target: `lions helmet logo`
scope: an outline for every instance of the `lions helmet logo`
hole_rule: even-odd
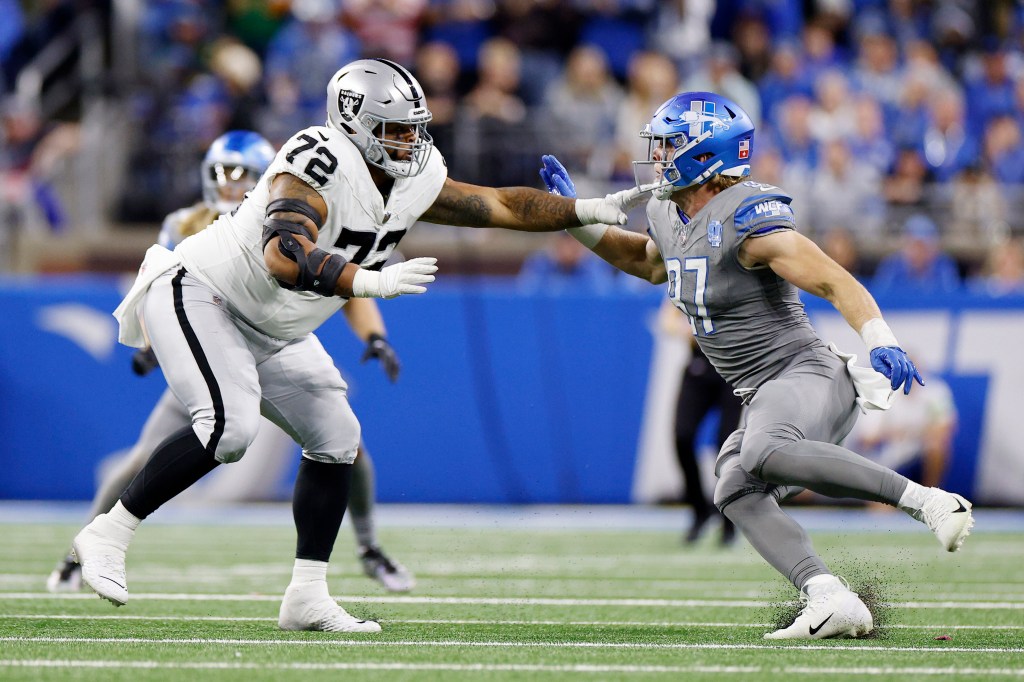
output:
[[[338,106],[340,114],[345,121],[351,121],[355,119],[362,105],[364,98],[363,94],[347,90],[339,90],[338,95]]]
[[[731,127],[729,120],[723,115],[717,113],[715,102],[696,100],[691,102],[691,109],[683,112],[681,116],[682,123],[689,124],[688,138],[693,139],[705,133],[710,131],[712,138],[717,130],[727,130]]]

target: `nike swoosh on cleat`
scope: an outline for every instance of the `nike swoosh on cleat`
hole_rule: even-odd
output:
[[[816,635],[820,630],[831,618],[835,613],[831,614],[825,619],[817,626],[809,626],[809,632],[811,636]]]
[[[109,581],[116,585],[122,589],[126,589],[125,586],[108,577],[104,576],[100,576],[101,578]]]
[[[950,513],[962,513],[967,511],[963,504],[960,500],[956,500],[959,508],[956,510],[954,510]]]

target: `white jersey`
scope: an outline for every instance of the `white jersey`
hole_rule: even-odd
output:
[[[315,125],[296,134],[281,148],[272,164],[233,214],[224,214],[204,231],[184,240],[175,251],[188,271],[222,295],[234,311],[260,331],[280,339],[294,339],[311,332],[341,308],[348,299],[286,289],[270,275],[263,257],[263,225],[269,199],[270,183],[279,173],[291,173],[318,191],[327,205],[328,216],[315,241],[318,247],[368,269],[379,270],[403,236],[436,199],[446,179],[447,169],[443,158],[435,147],[423,171],[414,177],[396,179],[386,206],[357,147],[341,132]]]

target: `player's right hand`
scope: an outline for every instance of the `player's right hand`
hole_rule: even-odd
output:
[[[539,172],[542,179],[547,189],[550,193],[571,198],[577,198],[577,192],[568,172],[555,156],[551,155],[542,155],[541,159],[543,165]]]
[[[160,365],[151,347],[137,350],[132,357],[131,366],[134,373],[139,376],[146,376]]]
[[[892,390],[897,390],[902,386],[905,395],[909,394],[915,380],[924,387],[923,378],[905,351],[896,346],[880,346],[871,350],[870,359],[873,368],[890,380]]]
[[[377,272],[361,268],[354,274],[352,286],[353,296],[361,298],[392,298],[405,294],[420,294],[426,291],[425,285],[435,280],[434,274],[437,270],[435,257],[420,257],[388,266]]]

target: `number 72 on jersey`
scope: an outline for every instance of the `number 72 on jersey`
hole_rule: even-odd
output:
[[[708,268],[708,257],[669,258],[665,261],[667,270],[669,287],[668,296],[676,306],[686,314],[694,334],[698,334],[698,322],[704,336],[715,333],[714,323],[709,317],[705,298],[707,286]],[[695,308],[696,315],[692,315],[683,301],[683,277],[695,277],[695,282],[693,300],[688,302]]]

